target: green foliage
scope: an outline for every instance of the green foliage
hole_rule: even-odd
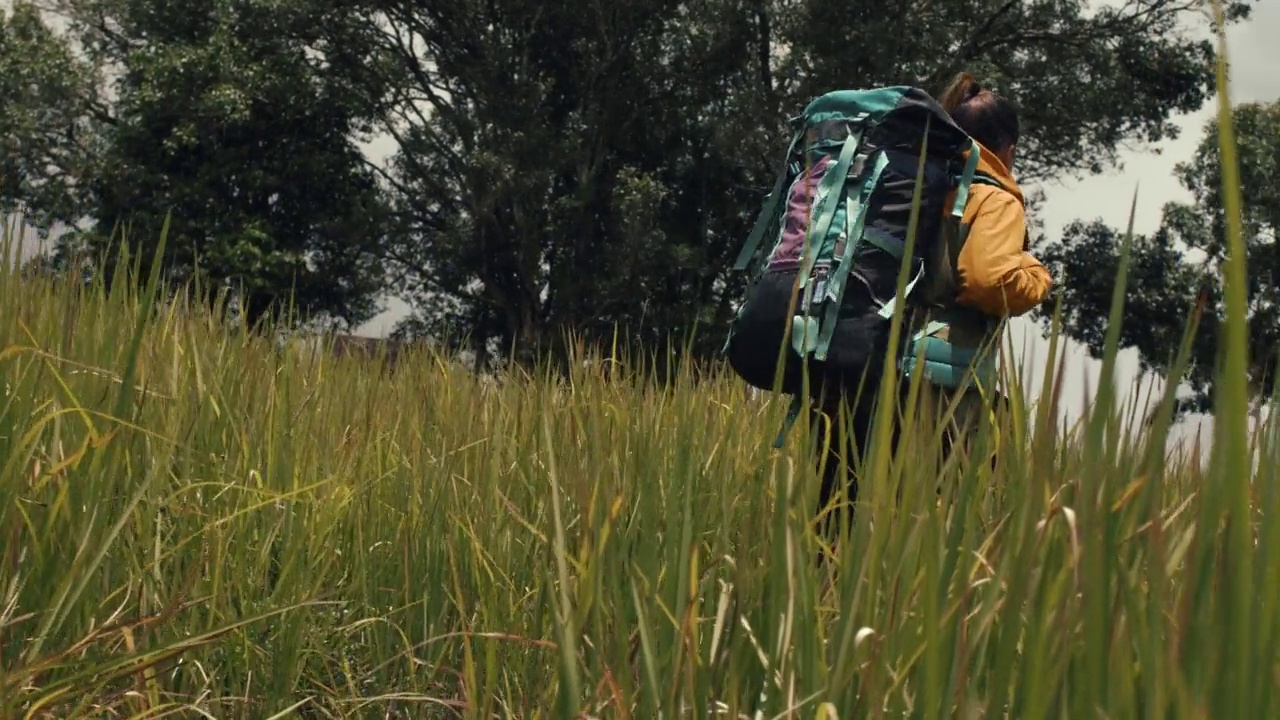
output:
[[[617,325],[632,342],[654,349],[670,334],[684,335],[699,321],[721,324],[727,317],[726,270],[765,177],[780,113],[761,87],[756,66],[743,64],[759,44],[751,7],[731,2],[655,4],[630,0],[601,7],[519,1],[445,3],[389,0],[372,3],[370,34],[390,58],[393,92],[386,113],[398,146],[390,178],[402,222],[402,239],[392,257],[405,274],[404,291],[414,300],[419,327],[438,336],[450,330],[469,332],[479,353],[516,351],[519,357],[563,353],[559,333],[568,328],[594,341],[611,339]]]
[[[98,88],[93,68],[74,53],[66,40],[53,32],[32,3],[21,0],[0,11],[0,97],[5,98],[0,110],[0,151],[4,156],[0,168],[0,211],[6,214],[23,212],[28,223],[45,234],[56,224],[73,222],[84,216],[86,202],[84,182],[94,166],[101,145],[91,114]]]
[[[651,349],[700,330],[689,347],[696,354],[713,353],[743,280],[726,271],[773,176],[786,136],[781,122],[815,94],[842,87],[912,83],[936,90],[956,69],[972,68],[1020,101],[1028,130],[1019,150],[1019,177],[1042,179],[1109,167],[1122,143],[1172,136],[1174,114],[1200,108],[1212,84],[1212,47],[1182,30],[1195,12],[1182,2],[1136,0],[1090,12],[1084,2],[868,3],[719,0],[695,4],[618,2],[603,11],[592,4],[547,6],[522,0],[440,3],[413,0],[378,0],[369,35],[393,60],[389,107],[398,153],[388,177],[404,224],[394,257],[417,314],[403,329],[409,334],[470,336],[473,349],[526,356],[554,351],[565,327],[608,347],[620,325],[626,338]],[[1227,9],[1232,20],[1247,16],[1247,3],[1234,3]]]
[[[1048,179],[1083,171],[1098,173],[1115,164],[1121,144],[1131,140],[1154,141],[1176,135],[1173,114],[1200,109],[1214,85],[1212,44],[1192,39],[1184,28],[1201,9],[1181,0],[1128,0],[1100,5],[1079,0],[1032,0],[1024,3],[1001,0],[943,3],[914,0],[860,4],[856,9],[839,0],[809,0],[780,15],[780,35],[796,49],[784,62],[781,77],[790,78],[800,96],[854,84],[913,82],[933,90],[959,70],[969,70],[1017,102],[1027,134],[1018,151],[1018,174],[1021,179]],[[1228,2],[1227,20],[1235,21],[1249,16],[1248,1]]]
[[[238,307],[250,320],[292,308],[303,316],[359,323],[374,314],[373,295],[383,288],[382,247],[386,232],[385,200],[356,143],[371,111],[370,91],[340,39],[345,16],[321,3],[215,2],[180,4],[150,0],[66,0],[65,11],[87,56],[112,71],[110,115],[103,118],[110,139],[91,184],[95,230],[73,238],[81,252],[96,258],[118,239],[113,232],[119,223],[136,251],[149,258],[162,223],[170,217],[170,251],[164,263],[174,283],[198,277],[211,286],[229,285]]]
[[[356,324],[372,315],[382,289],[402,294],[414,309],[401,334],[466,339],[482,367],[494,356],[548,357],[565,366],[569,329],[596,347],[620,341],[636,352],[659,352],[673,341],[701,360],[715,353],[743,281],[729,267],[773,176],[787,118],[819,91],[905,82],[935,90],[956,69],[972,69],[1021,102],[1027,132],[1018,152],[1020,178],[1044,179],[1109,167],[1121,145],[1168,137],[1173,115],[1200,107],[1212,82],[1212,46],[1187,34],[1199,8],[1179,0],[1128,0],[1092,10],[1084,0],[950,3],[905,0],[858,5],[828,0],[685,0],[541,3],[530,0],[362,0],[353,3],[248,1],[52,0],[50,7],[69,22],[65,36],[31,29],[0,69],[18,99],[0,136],[13,148],[9,206],[23,202],[45,219],[87,220],[88,231],[64,237],[57,267],[110,254],[123,235],[146,258],[166,216],[171,223],[167,278],[228,287],[250,320],[291,303],[303,318]],[[377,135],[392,147],[387,167],[371,167],[359,147]],[[1227,22],[1246,18],[1249,4],[1240,0],[1224,8]]]
[[[1187,382],[1191,394],[1182,405],[1185,411],[1210,411],[1217,375],[1218,347],[1227,308],[1224,293],[1228,216],[1223,200],[1223,166],[1218,142],[1220,121],[1214,118],[1205,125],[1204,136],[1193,158],[1177,166],[1178,177],[1194,198],[1190,203],[1169,203],[1164,209],[1161,226],[1152,236],[1135,239],[1133,281],[1128,291],[1126,325],[1121,345],[1138,349],[1144,368],[1167,372],[1176,343],[1192,307],[1203,307]],[[1266,400],[1274,389],[1276,364],[1280,357],[1280,246],[1277,241],[1280,225],[1280,108],[1280,103],[1236,105],[1231,122],[1238,139],[1236,154],[1242,189],[1242,236],[1248,259],[1245,318],[1250,347],[1246,373],[1251,398]],[[1099,221],[1069,225],[1060,243],[1043,250],[1045,260],[1061,278],[1065,330],[1098,357],[1101,353],[1102,315],[1118,256],[1117,232]]]

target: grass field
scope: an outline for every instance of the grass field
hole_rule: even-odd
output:
[[[662,387],[581,371],[567,383],[540,378],[479,379],[449,360],[424,353],[401,358],[394,372],[276,342],[184,304],[155,305],[155,280],[135,292],[26,280],[6,266],[0,293],[0,717],[465,718],[863,718],[1235,718],[1280,716],[1280,537],[1266,516],[1280,506],[1277,427],[1266,422],[1248,433],[1239,225],[1235,225],[1216,440],[1204,463],[1166,453],[1170,403],[1137,431],[1109,388],[1122,305],[1116,302],[1101,392],[1088,417],[1066,434],[1055,425],[1056,366],[1040,395],[1018,403],[978,440],[977,454],[999,447],[995,467],[974,458],[939,466],[930,439],[911,432],[899,457],[875,456],[851,540],[836,567],[816,565],[817,541],[809,525],[816,481],[800,426],[782,451],[769,447],[786,407],[751,400],[733,380]]]

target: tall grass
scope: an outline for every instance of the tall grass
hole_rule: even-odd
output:
[[[1044,385],[1029,405],[1014,373],[1011,409],[977,437],[972,455],[942,462],[930,437],[908,432],[898,454],[877,459],[876,481],[836,565],[815,564],[818,543],[810,523],[816,483],[804,427],[782,451],[769,446],[786,408],[752,399],[731,379],[699,384],[684,376],[666,387],[579,367],[567,381],[547,376],[479,378],[448,358],[413,350],[392,369],[257,334],[185,298],[169,302],[157,276],[135,258],[141,290],[24,278],[7,265],[0,295],[0,717],[464,717],[468,718],[1265,717],[1280,715],[1276,692],[1280,568],[1275,527],[1262,521],[1277,507],[1277,427],[1269,424],[1246,436],[1241,230],[1232,222],[1228,321],[1213,457],[1206,465],[1167,453],[1176,381],[1135,440],[1112,388],[1125,275],[1118,279],[1100,395],[1075,434],[1061,433],[1057,409],[1064,371],[1049,358]],[[1223,104],[1226,196],[1237,202],[1229,117]],[[1186,366],[1195,314],[1175,366]]]

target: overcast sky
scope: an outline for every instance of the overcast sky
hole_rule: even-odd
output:
[[[1100,218],[1116,228],[1126,228],[1136,188],[1138,196],[1134,233],[1150,233],[1158,227],[1162,206],[1170,200],[1190,200],[1190,196],[1173,175],[1176,163],[1190,159],[1202,137],[1205,123],[1217,112],[1216,96],[1197,113],[1180,118],[1181,137],[1155,145],[1156,152],[1126,153],[1120,170],[1087,180],[1046,186],[1048,197],[1040,211],[1050,238],[1057,236],[1060,229],[1077,217]],[[1264,0],[1255,4],[1251,21],[1228,31],[1228,55],[1231,66],[1230,95],[1233,103],[1280,100],[1280,2]],[[1067,349],[1064,416],[1077,418],[1096,385],[1101,363],[1090,359],[1081,345],[1069,343]],[[1049,346],[1036,326],[1021,320],[1012,322],[1010,335],[1016,349],[1026,348],[1024,361],[1031,365],[1027,378],[1038,390]],[[1144,394],[1151,388],[1140,377],[1136,350],[1124,351],[1118,363],[1117,386],[1125,392],[1142,386]],[[1179,431],[1184,437],[1199,429],[1202,439],[1207,441],[1211,426],[1207,418],[1193,416]],[[1157,398],[1164,388],[1158,381],[1153,390]]]
[[[1122,154],[1123,168],[1081,181],[1052,184],[1045,188],[1049,198],[1039,210],[1050,238],[1056,237],[1062,227],[1077,217],[1100,218],[1116,227],[1125,227],[1135,187],[1139,192],[1135,231],[1141,234],[1156,229],[1164,202],[1189,198],[1172,174],[1175,164],[1191,157],[1200,139],[1205,121],[1216,112],[1216,98],[1196,114],[1180,117],[1181,137],[1144,150]],[[1269,101],[1280,99],[1280,0],[1264,0],[1255,4],[1254,15],[1249,23],[1231,30],[1228,37],[1232,76],[1232,102]],[[1070,420],[1079,416],[1096,386],[1100,363],[1090,360],[1081,346],[1068,342],[1063,415]],[[1049,346],[1036,326],[1022,319],[1011,323],[1010,338],[1028,372],[1026,380],[1033,392],[1039,388]],[[388,333],[408,309],[403,302],[392,299],[384,312],[356,331],[363,335],[379,336]],[[1117,384],[1124,392],[1138,386],[1140,381],[1135,351],[1122,353]],[[369,148],[375,155],[384,155],[392,149],[386,142],[376,142]],[[7,7],[10,0],[0,0]]]

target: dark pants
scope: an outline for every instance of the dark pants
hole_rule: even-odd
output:
[[[809,358],[804,364],[790,347],[787,333],[795,308],[789,306],[796,276],[793,271],[764,274],[750,289],[728,347],[729,364],[748,383],[762,389],[793,395],[808,393],[813,400],[810,416],[814,439],[813,460],[821,469],[817,508],[818,530],[833,546],[844,528],[852,526],[853,508],[860,492],[856,466],[865,459],[873,433],[878,393],[885,362],[889,323],[878,316],[877,305],[867,289],[851,276],[826,360],[821,362]],[[996,397],[993,406],[974,396],[960,398],[955,414],[941,433],[941,458],[947,458],[956,447],[967,447],[972,433],[989,412],[1008,402]],[[926,415],[944,411],[955,397],[952,391],[925,383],[920,390],[926,402],[916,408],[921,431],[932,437],[935,426]],[[899,383],[893,414],[901,417],[909,387],[904,377]],[[901,433],[896,417],[889,435],[889,452],[896,455]],[[780,388],[774,385],[779,355],[784,363]],[[848,428],[843,444],[846,467],[841,468],[841,427]],[[808,388],[802,381],[807,367]],[[829,430],[830,443],[822,442]],[[910,316],[903,328],[913,325]],[[994,453],[988,460],[995,467]]]
[[[814,434],[814,461],[821,469],[821,481],[816,511],[819,534],[833,549],[847,530],[852,528],[859,491],[859,480],[856,463],[865,465],[875,429],[876,399],[873,392],[867,392],[868,401],[850,398],[843,418],[831,409],[815,407],[810,416]],[[972,449],[970,441],[990,407],[973,390],[963,396],[926,382],[920,386],[920,403],[916,405],[914,429],[925,442],[918,442],[911,448],[912,462],[946,461],[955,450],[966,452]],[[910,389],[909,381],[903,377],[899,383],[888,440],[888,453],[897,455],[902,432],[901,419]],[[845,449],[847,469],[841,469],[839,427],[846,427]],[[939,477],[935,482],[935,492],[940,500],[944,497],[944,486]],[[824,443],[824,433],[833,421],[838,424],[830,430],[829,442]],[[997,458],[994,453],[986,459],[994,472]],[[820,552],[816,561],[821,564],[828,559],[827,552]],[[940,429],[939,446],[930,445]],[[912,480],[926,479],[918,469]],[[902,487],[898,488],[896,502],[902,502]],[[941,414],[951,409],[950,419],[945,421]],[[951,402],[958,400],[959,404],[950,409]],[[840,487],[848,488],[841,498]]]
[[[815,515],[819,518],[819,531],[829,540],[834,540],[842,528],[851,526],[859,489],[858,466],[867,461],[873,435],[876,406],[874,395],[878,387],[879,378],[870,378],[866,399],[849,397],[840,398],[845,401],[843,415],[836,402],[816,403],[810,411],[811,426],[814,430],[812,451],[814,464],[819,470],[821,479]],[[896,450],[900,433],[897,424],[893,423],[889,438],[889,452]]]
[[[789,326],[797,308],[789,303],[793,295],[796,272],[765,273],[749,291],[728,348],[730,366],[746,381],[757,388],[793,395],[807,394],[813,399],[810,416],[815,433],[814,460],[822,468],[818,504],[821,531],[833,540],[843,517],[852,520],[851,507],[857,496],[858,483],[854,466],[868,449],[887,343],[889,324],[877,314],[878,306],[865,286],[851,276],[825,361],[801,360],[790,347]],[[847,468],[842,472],[841,463],[841,404],[847,417],[847,432],[844,441]],[[827,508],[844,486],[848,493],[838,508]],[[774,387],[780,348],[783,364],[780,387]],[[824,451],[823,431],[830,430],[830,442]],[[890,447],[897,447],[896,422]],[[808,387],[804,384],[806,368]]]

